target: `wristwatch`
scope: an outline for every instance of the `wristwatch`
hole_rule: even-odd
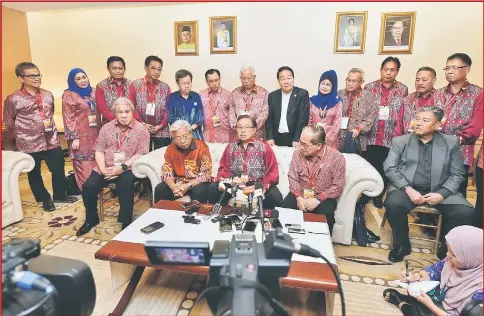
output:
[[[405,193],[406,189],[407,188],[411,186],[407,184],[408,185],[404,185],[401,189],[401,191],[404,191]]]
[[[191,191],[193,189],[193,185],[189,182],[187,183],[188,185],[188,187]]]
[[[127,165],[123,163],[122,165],[121,163],[122,170],[124,171],[128,170],[128,166]]]

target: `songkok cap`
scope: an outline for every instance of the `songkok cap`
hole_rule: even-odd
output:
[[[226,24],[225,21],[221,21],[220,23],[221,25],[225,25]]]
[[[182,32],[188,31],[186,32],[191,32],[191,30],[189,26],[186,25],[182,27]]]

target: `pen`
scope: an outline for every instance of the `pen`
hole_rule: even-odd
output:
[[[409,264],[407,259],[405,259],[405,263],[406,277],[408,277],[409,276],[408,269]]]

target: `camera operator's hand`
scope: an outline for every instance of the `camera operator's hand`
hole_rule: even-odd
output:
[[[311,212],[316,208],[318,207],[321,202],[318,199],[314,198],[309,198],[311,199],[307,199],[305,204],[306,208],[307,211]]]
[[[305,201],[304,197],[299,197],[295,200],[297,200],[297,205],[298,209],[304,212],[307,211],[306,206],[306,199]]]

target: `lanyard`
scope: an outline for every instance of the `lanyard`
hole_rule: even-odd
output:
[[[212,112],[212,116],[214,114],[216,114],[218,107],[219,104],[221,99],[221,95],[219,95],[218,100],[216,103],[215,107],[214,109],[212,99],[209,94],[209,105]],[[215,99],[214,97],[213,99]]]
[[[316,184],[316,175],[319,171],[321,167],[321,161],[323,157],[324,157],[326,153],[327,147],[324,147],[322,156],[317,158],[316,162],[312,165],[315,166],[319,164],[319,167],[314,170],[311,175],[311,165],[309,161],[307,162],[308,172],[309,177],[312,188],[314,191]]]
[[[116,134],[116,142],[117,140],[116,147],[116,151],[120,151],[121,147],[121,146],[127,138],[130,132],[130,129],[129,126],[126,132],[122,138],[122,140],[120,134],[122,134],[118,131]]]
[[[147,101],[148,103],[152,102],[156,103],[156,96],[159,92],[160,86],[158,85],[155,86],[154,89],[153,93],[150,93],[150,89],[148,87],[148,83],[146,77],[144,81],[147,92]]]
[[[22,91],[23,91],[24,95],[32,100],[36,105],[39,111],[39,113],[42,118],[42,119],[46,119],[46,115],[43,106],[43,98],[41,93],[39,92],[36,93],[35,96],[31,94],[24,88]]]
[[[248,112],[249,108],[250,108],[254,97],[252,96],[250,100],[250,103],[247,102],[248,100],[249,95],[246,94],[245,98],[244,96],[245,107],[245,111]]]
[[[243,151],[244,151],[242,164],[243,166],[243,174],[247,174],[247,167],[248,157],[250,153],[249,149],[250,143],[247,145],[247,149],[244,149],[242,144],[240,145]]]
[[[95,114],[95,103],[93,99],[91,98],[93,97],[85,97],[83,98],[84,100],[90,108],[91,112],[91,114]]]
[[[123,83],[122,82],[123,88],[123,94],[120,96],[118,95],[117,90],[117,84],[114,80],[110,85],[112,93],[118,97],[124,97],[128,95],[127,87],[128,86]]]

